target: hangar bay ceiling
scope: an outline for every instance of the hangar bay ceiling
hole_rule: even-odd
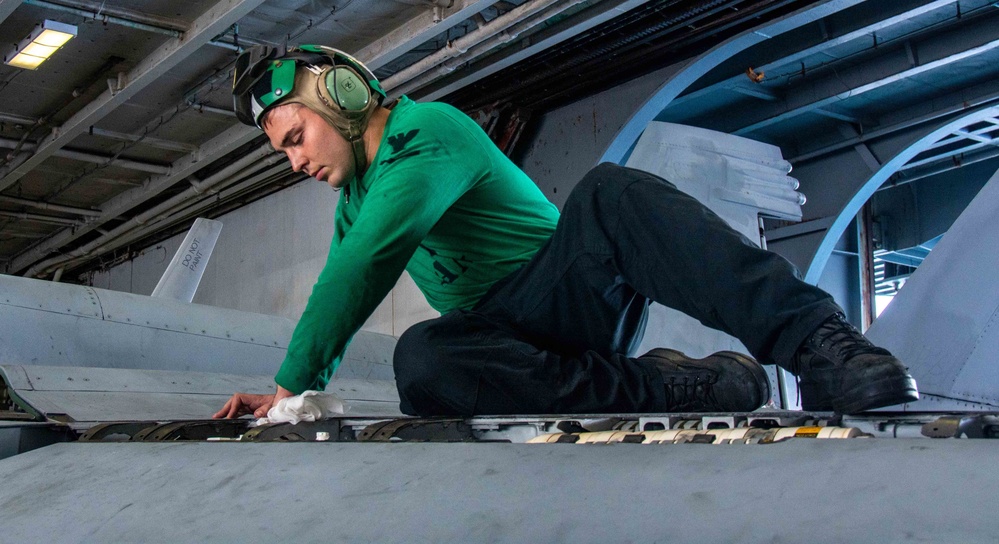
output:
[[[187,228],[195,216],[213,217],[304,179],[276,155],[259,132],[236,123],[229,95],[232,65],[238,50],[254,43],[323,43],[352,52],[376,71],[391,95],[445,100],[472,114],[514,158],[530,141],[532,126],[548,111],[711,50],[733,36],[812,8],[817,16],[729,57],[668,104],[656,118],[738,134],[778,145],[796,167],[846,148],[877,155],[877,143],[926,124],[999,103],[999,10],[992,1],[836,0],[517,0],[335,0],[186,0],[0,0],[0,36],[10,49],[46,19],[77,26],[77,35],[35,71],[0,64],[0,272],[41,277],[64,276],[69,279],[129,257],[134,251]],[[966,165],[995,159],[999,121],[989,118],[961,130],[906,164],[887,183],[897,185],[942,175]],[[834,171],[822,183],[837,184]]]

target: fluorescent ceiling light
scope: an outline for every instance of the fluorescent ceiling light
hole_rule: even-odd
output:
[[[29,36],[20,42],[13,51],[4,57],[4,62],[9,65],[27,69],[35,69],[45,60],[72,38],[78,34],[76,26],[45,19],[44,22],[36,26]]]

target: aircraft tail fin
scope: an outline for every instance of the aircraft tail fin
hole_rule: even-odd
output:
[[[152,293],[152,297],[168,298],[188,302],[192,301],[202,278],[203,274],[222,228],[222,222],[203,218],[197,218],[193,225]]]

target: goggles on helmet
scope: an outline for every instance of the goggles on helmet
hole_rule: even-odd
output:
[[[315,66],[337,64],[334,54],[341,56],[369,79],[368,84],[381,97],[386,96],[373,74],[359,62],[342,52],[321,46],[305,45],[289,50],[282,46],[256,45],[246,50],[237,58],[234,72],[233,87],[234,109],[237,117],[242,123],[260,128],[260,117],[271,106],[290,95],[294,89],[296,65],[300,63]]]

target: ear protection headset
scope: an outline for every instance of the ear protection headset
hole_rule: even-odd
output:
[[[363,173],[367,166],[362,137],[372,114],[385,98],[386,94],[371,71],[360,62],[344,52],[326,46],[304,45],[288,50],[266,46],[254,46],[237,57],[233,86],[234,104],[238,119],[245,124],[261,128],[262,117],[274,106],[291,103],[300,103],[324,118],[353,146],[357,174]]]

